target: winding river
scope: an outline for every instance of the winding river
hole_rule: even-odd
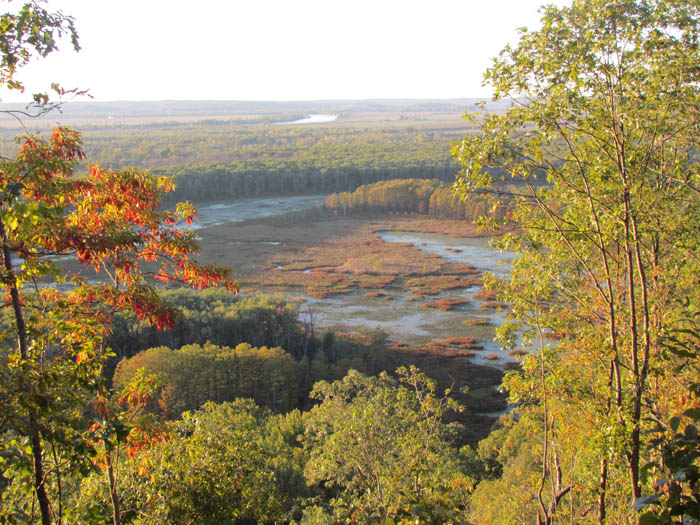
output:
[[[473,287],[460,292],[450,291],[449,296],[462,296],[470,301],[465,308],[446,312],[422,307],[419,301],[410,301],[411,295],[405,291],[392,291],[393,300],[369,299],[361,293],[340,295],[319,299],[305,297],[306,302],[300,309],[301,318],[311,318],[317,328],[338,327],[350,330],[365,328],[382,330],[388,333],[392,340],[420,343],[452,336],[465,334],[464,320],[468,317],[488,318],[492,326],[503,323],[503,313],[480,309],[481,302],[472,298],[478,287]],[[386,242],[410,243],[421,250],[436,254],[456,264],[468,263],[484,272],[492,272],[501,278],[509,271],[509,262],[515,254],[502,253],[489,247],[489,237],[467,238],[457,238],[445,235],[392,231],[381,231],[376,234]],[[326,195],[313,195],[248,199],[202,206],[199,210],[199,219],[192,227],[196,229],[222,224],[278,215],[322,205]],[[481,340],[484,350],[478,352],[473,358],[474,362],[500,367],[515,360],[502,350],[496,342]]]

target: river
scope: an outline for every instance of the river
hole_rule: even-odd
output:
[[[285,214],[291,212],[304,210],[323,205],[327,195],[314,195],[243,199],[230,202],[212,204],[198,207],[198,219],[190,226],[194,230],[231,222],[236,222]]]
[[[277,125],[289,125],[308,124],[312,124],[329,123],[335,121],[338,117],[338,115],[322,114],[312,114],[305,118],[293,121],[274,123]]]
[[[480,309],[482,302],[471,298],[479,287],[473,287],[462,291],[451,291],[443,295],[464,297],[470,301],[464,308],[446,312],[421,306],[421,301],[412,301],[408,290],[391,290],[393,301],[367,297],[362,293],[343,294],[320,299],[305,296],[306,302],[300,309],[302,318],[311,319],[318,328],[339,327],[350,331],[364,328],[384,330],[392,340],[417,343],[457,336],[469,335],[463,321],[470,317],[488,318],[492,325],[500,325],[504,319],[502,312]],[[394,231],[381,231],[376,234],[386,242],[410,243],[421,250],[436,254],[456,264],[468,263],[483,272],[491,272],[500,277],[507,275],[510,261],[514,258],[514,254],[500,252],[489,247],[489,237],[457,238],[445,235]],[[199,210],[199,220],[192,225],[194,229],[222,224],[278,215],[293,211],[298,211],[321,205],[325,199],[326,195],[298,196],[248,199],[202,206]],[[472,361],[477,363],[501,367],[515,360],[501,349],[496,342],[481,339],[484,350],[477,352]]]
[[[316,324],[321,327],[340,326],[352,329],[366,328],[383,330],[388,333],[391,339],[398,341],[425,342],[436,339],[467,335],[463,321],[469,317],[488,318],[491,325],[497,326],[504,321],[504,312],[480,309],[482,302],[471,297],[480,287],[473,287],[460,291],[451,291],[440,296],[464,297],[470,301],[465,308],[446,312],[422,307],[421,301],[413,301],[407,290],[399,292],[392,290],[393,300],[369,299],[362,294],[348,294],[319,299],[308,298],[302,313],[313,317]],[[491,272],[500,277],[507,275],[509,264],[516,254],[500,252],[489,247],[489,237],[457,238],[446,235],[391,231],[383,231],[376,234],[386,242],[411,243],[420,250],[436,254],[457,264],[470,264],[483,272]],[[485,349],[477,352],[472,361],[479,364],[501,367],[516,360],[501,350],[500,345],[492,340],[479,340]]]

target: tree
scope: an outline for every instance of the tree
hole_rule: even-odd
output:
[[[51,508],[49,473],[45,467],[43,441],[69,443],[68,428],[78,431],[81,413],[92,395],[105,388],[100,372],[106,353],[101,344],[115,311],[128,310],[158,327],[172,327],[177,311],[160,299],[152,278],[168,282],[172,280],[196,287],[221,284],[235,290],[236,284],[228,279],[228,270],[212,266],[200,266],[190,258],[197,249],[194,233],[177,227],[177,222],[190,222],[195,210],[189,205],[181,205],[177,212],[158,211],[160,195],[172,187],[167,179],[156,180],[147,173],[134,170],[110,171],[91,166],[86,177],[79,178],[73,173],[76,162],[83,157],[77,132],[59,127],[47,141],[35,136],[25,137],[16,161],[4,161],[0,173],[0,236],[2,247],[2,280],[8,292],[7,303],[13,310],[18,344],[6,354],[1,387],[6,400],[0,413],[3,432],[9,429],[31,441],[33,484],[44,524],[60,518],[60,509]],[[57,257],[74,257],[80,271],[67,279],[57,264]],[[104,280],[88,280],[91,271]],[[56,283],[69,287],[65,292],[58,291]],[[58,464],[48,470],[58,477]],[[78,457],[65,458],[66,463],[73,463]],[[54,478],[58,489],[61,479]]]
[[[461,472],[461,458],[450,433],[450,427],[441,421],[447,407],[456,407],[446,399],[435,396],[433,382],[416,369],[398,369],[404,387],[384,373],[375,378],[366,377],[351,369],[344,379],[331,383],[317,382],[312,393],[321,403],[305,415],[304,445],[310,455],[305,467],[307,482],[332,494],[333,521],[386,522],[390,520],[418,519],[433,523],[446,523],[457,517],[465,495],[474,481]]]
[[[115,402],[98,395],[94,406],[99,420],[92,424],[88,432],[93,436],[88,443],[96,448],[96,454],[93,463],[97,464],[106,476],[112,512],[112,521],[114,525],[121,525],[122,521],[119,487],[119,461],[122,450],[126,449],[126,457],[133,458],[138,451],[162,441],[165,437],[161,424],[153,417],[145,413],[145,409],[148,397],[152,396],[157,386],[157,376],[146,376],[141,369],[125,387]]]
[[[481,190],[498,193],[503,187],[498,178],[517,181],[519,204],[511,217],[522,227],[522,234],[507,236],[500,245],[520,253],[507,282],[498,283],[525,338],[539,341],[542,351],[524,360],[522,375],[512,374],[507,383],[527,422],[539,421],[541,479],[535,488],[539,521],[550,524],[557,513],[576,511],[586,514],[596,509],[598,522],[637,521],[632,505],[646,492],[656,492],[651,471],[643,467],[659,452],[650,436],[671,432],[669,420],[699,406],[692,387],[697,369],[697,346],[684,353],[673,350],[669,336],[679,327],[697,333],[699,255],[697,229],[700,222],[700,184],[697,160],[700,117],[700,3],[695,0],[575,0],[570,8],[545,7],[540,31],[523,31],[519,45],[505,48],[484,77],[495,89],[495,99],[512,98],[506,113],[470,117],[482,132],[464,138],[454,150],[464,167],[455,184],[462,195]],[[562,463],[564,455],[579,461],[575,469]],[[590,439],[573,439],[571,428]],[[511,335],[518,332],[508,325],[501,333]],[[544,486],[561,487],[547,495]],[[547,346],[547,336],[558,341]]]
[[[161,196],[173,187],[170,182],[133,169],[114,171],[91,167],[85,178],[74,175],[75,164],[84,158],[78,132],[58,127],[48,141],[38,136],[23,136],[16,160],[0,158],[0,278],[7,292],[6,305],[13,311],[17,347],[2,351],[0,422],[3,460],[29,474],[16,477],[14,485],[28,483],[37,500],[42,523],[62,522],[62,470],[80,465],[87,446],[81,438],[82,414],[92,396],[106,389],[99,370],[108,352],[101,346],[114,312],[127,309],[158,327],[172,326],[176,311],[160,299],[152,279],[173,280],[197,287],[219,284],[235,289],[226,269],[199,265],[190,258],[198,250],[194,235],[177,227],[179,221],[191,222],[195,209],[185,203],[176,212],[158,211]],[[33,0],[0,17],[0,85],[12,90],[25,90],[16,73],[35,56],[44,57],[56,50],[60,38],[68,36],[74,49],[79,50],[78,39],[71,17],[48,11],[39,0]],[[73,257],[84,270],[94,270],[107,278],[96,282],[80,271],[67,279],[57,264],[57,257]],[[36,93],[27,112],[10,112],[15,116],[46,112],[56,107],[46,93]],[[4,519],[34,520],[33,502],[28,515],[12,508]],[[69,93],[54,83],[52,87],[59,96]],[[47,467],[46,447],[50,447],[52,464]],[[57,283],[69,289],[59,293]],[[58,497],[49,496],[54,488]]]
[[[35,56],[44,57],[57,50],[59,41],[64,37],[68,37],[74,50],[80,49],[77,33],[74,26],[73,18],[60,12],[52,12],[43,7],[41,0],[31,0],[26,2],[15,12],[9,12],[0,16],[0,87],[24,92],[25,87],[22,81],[17,78],[17,72]],[[34,93],[31,102],[26,111],[7,110],[15,117],[25,116],[30,117],[48,112],[59,106],[61,102],[50,101],[48,93]],[[66,90],[54,82],[50,88],[60,97],[67,94],[86,94],[76,89]]]
[[[219,404],[209,403],[193,413],[186,412],[181,420],[171,424],[166,440],[159,441],[137,453],[133,461],[128,461],[122,455],[120,463],[123,498],[123,523],[156,524],[205,523],[228,524],[251,523],[287,523],[298,514],[302,498],[307,493],[302,474],[302,460],[295,445],[296,431],[287,420],[300,421],[301,417],[298,411],[282,416],[274,416],[267,410],[259,407],[251,400],[240,399]],[[97,475],[85,479],[78,498],[77,523],[105,522],[110,495]],[[289,429],[293,435],[284,435]]]

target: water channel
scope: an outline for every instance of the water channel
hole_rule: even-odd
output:
[[[303,210],[322,205],[327,195],[323,194],[313,195],[261,198],[242,199],[237,201],[211,204],[198,207],[198,219],[189,227],[194,230],[227,223],[281,215],[291,212]]]
[[[493,326],[503,323],[503,313],[491,310],[480,310],[481,302],[472,298],[478,287],[473,287],[462,291],[451,291],[444,295],[465,297],[469,302],[465,307],[448,312],[422,307],[420,301],[413,301],[407,290],[391,290],[392,300],[388,301],[381,298],[368,298],[362,292],[333,296],[322,299],[304,297],[306,302],[300,309],[301,318],[312,319],[315,326],[319,328],[335,327],[350,330],[366,328],[384,330],[392,340],[413,343],[422,343],[441,338],[468,335],[468,330],[462,322],[469,317],[487,318]],[[457,238],[445,235],[391,231],[381,231],[376,234],[386,242],[410,243],[421,250],[436,254],[456,264],[469,264],[484,272],[491,272],[500,277],[506,275],[514,254],[502,253],[489,247],[489,237]],[[199,208],[199,220],[192,225],[194,229],[299,211],[321,205],[325,199],[325,195],[314,195],[249,199],[208,205]],[[498,344],[489,340],[479,340],[485,349],[477,352],[473,359],[477,363],[501,367],[514,359],[500,349]]]
[[[461,291],[451,291],[442,295],[468,298],[469,302],[463,309],[444,312],[439,310],[423,308],[420,301],[412,301],[412,296],[406,291],[398,293],[392,290],[392,301],[386,301],[381,298],[369,300],[361,293],[344,295],[320,299],[308,298],[302,314],[313,316],[316,324],[321,327],[338,326],[356,330],[361,328],[380,329],[386,332],[392,340],[414,343],[421,343],[436,339],[436,334],[441,334],[437,339],[465,335],[464,320],[469,317],[487,318],[491,325],[497,326],[504,321],[504,312],[480,309],[482,302],[471,297],[480,287],[472,287]],[[488,237],[468,238],[457,238],[446,235],[391,231],[383,231],[376,234],[386,242],[411,243],[420,250],[436,254],[456,264],[470,264],[483,272],[491,272],[500,277],[507,275],[509,262],[516,256],[511,253],[502,253],[490,247]],[[490,340],[479,340],[484,347],[472,359],[475,363],[501,367],[516,360],[502,350],[498,344]]]
[[[293,121],[274,123],[277,125],[286,125],[309,124],[314,124],[327,123],[335,121],[338,117],[338,115],[322,114],[312,114],[305,118]]]

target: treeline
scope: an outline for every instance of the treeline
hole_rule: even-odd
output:
[[[267,161],[196,166],[188,166],[158,169],[154,173],[173,177],[178,189],[163,200],[166,205],[171,205],[179,200],[201,201],[275,194],[285,195],[292,194],[326,193],[344,190],[352,190],[361,185],[386,180],[409,178],[435,178],[447,180],[455,176],[456,168],[451,161],[444,159],[437,162],[418,162],[406,164],[395,162],[390,157],[387,163],[365,164],[360,163],[329,165],[321,158],[302,160],[291,160]]]
[[[451,186],[443,181],[432,179],[409,179],[407,180],[391,180],[360,186],[353,193],[347,192],[335,193],[328,196],[325,202],[325,207],[338,214],[346,215],[356,213],[369,212],[409,213],[476,222],[479,217],[487,215],[500,221],[506,216],[507,206],[501,203],[505,198],[484,194],[472,194],[465,201],[453,191]]]
[[[340,127],[334,128],[324,127],[318,128],[265,125],[249,125],[209,122],[205,124],[122,130],[103,129],[85,132],[85,148],[89,162],[99,163],[107,167],[121,167],[136,165],[152,168],[175,166],[196,166],[217,163],[225,164],[246,161],[258,161],[320,159],[323,166],[351,163],[368,164],[395,157],[399,160],[416,160],[423,161],[449,158],[450,144],[456,137],[448,132],[398,128],[362,129]]]
[[[174,350],[167,347],[150,348],[120,362],[116,368],[113,383],[116,390],[122,390],[141,369],[158,376],[160,385],[148,406],[149,411],[165,419],[177,419],[183,412],[199,409],[208,401],[223,402],[243,398],[253,399],[258,406],[269,408],[277,413],[309,407],[309,394],[316,381],[342,378],[351,368],[369,374],[375,374],[388,365],[388,357],[381,340],[372,341],[371,337],[356,338],[328,335],[325,352],[317,342],[317,353],[311,358],[297,360],[283,348],[254,347],[247,343],[241,343],[234,348],[217,346],[209,343],[202,345],[187,345]],[[336,357],[328,357],[332,350]]]
[[[435,178],[450,181],[458,170],[458,165],[450,154],[451,143],[459,137],[454,131],[405,127],[300,127],[213,121],[189,124],[87,129],[84,134],[84,146],[87,156],[87,162],[113,168],[136,165],[151,168],[154,174],[174,177],[178,187],[176,191],[167,195],[164,204],[170,206],[182,200],[203,201],[248,197],[266,194],[292,194],[325,193],[353,190],[361,185],[384,180],[410,178]],[[16,144],[13,137],[0,135],[0,151],[12,152]]]
[[[293,356],[299,358],[309,351],[309,340],[303,333],[297,319],[297,310],[281,295],[240,296],[224,290],[214,289],[203,290],[196,293],[185,289],[163,291],[164,298],[180,312],[174,327],[170,330],[164,331],[139,321],[132,315],[120,315],[115,318],[111,333],[106,342],[119,359],[132,356],[142,350],[159,346],[178,348],[185,345],[211,343],[216,345],[234,347],[243,342],[256,346],[283,346]]]
[[[178,189],[166,197],[165,204],[171,204],[179,200],[202,201],[246,197],[268,194],[306,194],[353,190],[361,185],[384,180],[410,178],[438,178],[446,181],[452,179],[458,168],[450,153],[451,135],[445,132],[408,129],[298,128],[274,127],[270,129],[253,127],[246,129],[233,128],[221,133],[223,138],[232,142],[228,146],[215,141],[204,149],[208,152],[204,157],[194,156],[153,169],[155,174],[173,177]]]
[[[213,120],[199,123],[165,123],[154,125],[87,128],[82,133],[84,149],[87,155],[87,162],[111,168],[121,168],[135,165],[150,168],[178,166],[181,170],[191,166],[226,164],[246,161],[271,162],[275,160],[312,160],[325,167],[356,165],[370,167],[405,162],[409,164],[450,160],[451,144],[460,134],[448,130],[401,127],[366,127],[360,128],[344,127],[278,126],[264,123],[260,124]],[[0,131],[0,148],[5,154],[15,150],[17,144],[14,135]]]

